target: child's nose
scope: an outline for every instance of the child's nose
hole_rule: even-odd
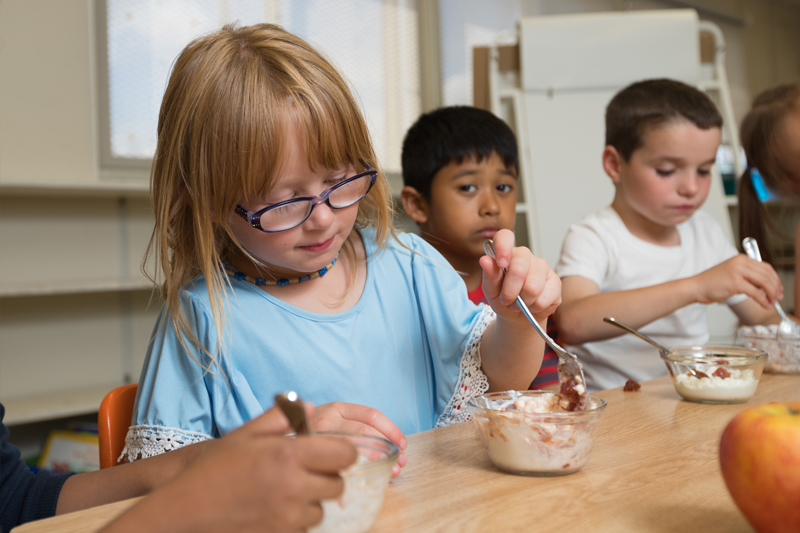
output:
[[[490,193],[483,194],[481,198],[481,205],[480,203],[481,214],[486,215],[495,215],[499,213],[500,209],[500,204],[498,200],[495,195],[489,192]]]
[[[333,210],[325,201],[316,205],[307,219],[304,224],[309,229],[324,229],[330,226],[333,222],[335,218],[335,214]]]
[[[687,173],[681,181],[680,180],[678,192],[682,195],[687,196],[692,196],[696,194],[699,190],[699,181],[700,177],[698,176],[697,172],[692,171]]]

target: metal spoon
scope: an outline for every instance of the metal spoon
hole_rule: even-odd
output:
[[[663,346],[650,337],[627,325],[611,317],[604,317],[603,321],[618,327],[634,335],[656,347],[662,354],[672,354],[671,350]],[[701,371],[697,371],[690,366],[686,366],[687,370],[696,378],[709,377],[707,374]]]
[[[305,408],[302,401],[299,397],[296,392],[292,391],[277,394],[274,398],[275,402],[288,419],[296,434],[300,435],[308,433],[309,429],[306,417]]]
[[[790,320],[778,301],[775,301],[774,306],[781,319],[780,323],[776,337],[800,337],[800,325]],[[760,262],[762,261],[759,248],[757,242],[754,238],[748,237],[741,242],[746,253],[750,258]]]
[[[537,322],[520,296],[516,300],[516,304],[537,332],[558,356],[559,361],[558,366],[559,379],[562,401],[562,406],[567,410],[585,410],[587,398],[585,377],[581,365],[574,354],[569,353],[552,340],[541,325]],[[484,252],[494,260],[496,257],[492,239],[487,239],[484,243]],[[577,395],[577,400],[565,397],[565,392],[572,396]],[[563,405],[565,399],[568,405]],[[507,272],[504,267],[503,272]]]

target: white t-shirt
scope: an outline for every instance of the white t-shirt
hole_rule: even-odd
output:
[[[696,275],[738,254],[713,216],[699,210],[687,221],[677,226],[680,237],[680,246],[668,247],[648,243],[632,235],[615,210],[609,206],[572,225],[565,239],[556,272],[560,277],[581,276],[594,281],[603,293],[646,287]],[[565,347],[581,358],[590,392],[622,386],[629,378],[639,382],[666,375],[667,369],[656,349],[633,335],[625,334],[612,339]],[[688,345],[702,345],[708,341],[709,333],[706,318],[706,305],[695,303],[682,308],[639,329],[665,346]],[[747,299],[747,295],[736,295],[724,302],[731,307]]]

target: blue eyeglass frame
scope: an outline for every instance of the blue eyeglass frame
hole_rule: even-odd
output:
[[[330,187],[326,189],[318,196],[299,197],[277,203],[266,207],[256,211],[249,211],[239,204],[234,208],[235,213],[245,220],[254,228],[266,233],[276,233],[292,229],[304,223],[308,218],[318,204],[325,203],[332,209],[342,209],[355,204],[365,197],[369,192],[377,180],[377,170],[368,166],[366,170]],[[262,228],[260,221],[261,215],[266,212],[289,204],[306,201],[310,202],[311,207],[303,220],[290,227],[278,230],[267,230]],[[347,184],[352,182],[365,176],[366,175],[371,175],[370,185],[362,197],[348,205],[336,207],[330,204],[329,197],[331,193]]]

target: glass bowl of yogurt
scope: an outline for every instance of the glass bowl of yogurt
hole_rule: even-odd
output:
[[[314,432],[310,434],[346,440],[355,446],[358,454],[355,463],[339,473],[344,481],[344,491],[338,499],[322,501],[323,521],[307,531],[311,533],[360,533],[368,531],[376,520],[384,498],[384,494],[389,482],[392,468],[399,456],[399,450],[396,445],[387,439],[357,434],[330,432]]]
[[[759,326],[742,326],[737,331],[737,344],[741,344],[748,348],[766,352],[768,358],[764,370],[771,373],[790,374],[800,374],[800,338],[792,337],[777,339],[778,325]]]
[[[568,474],[579,471],[588,461],[599,422],[607,403],[600,398],[588,396],[586,410],[566,411],[560,406],[558,394],[546,391],[527,390],[490,393],[477,396],[468,402],[468,406],[490,460],[500,469],[517,474],[540,476],[555,476]]]
[[[739,403],[748,401],[755,393],[768,356],[762,351],[737,346],[705,345],[703,346],[688,346],[668,347],[672,352],[660,354],[667,366],[677,393],[686,400],[703,403]],[[689,368],[694,369],[696,376],[690,372]]]

